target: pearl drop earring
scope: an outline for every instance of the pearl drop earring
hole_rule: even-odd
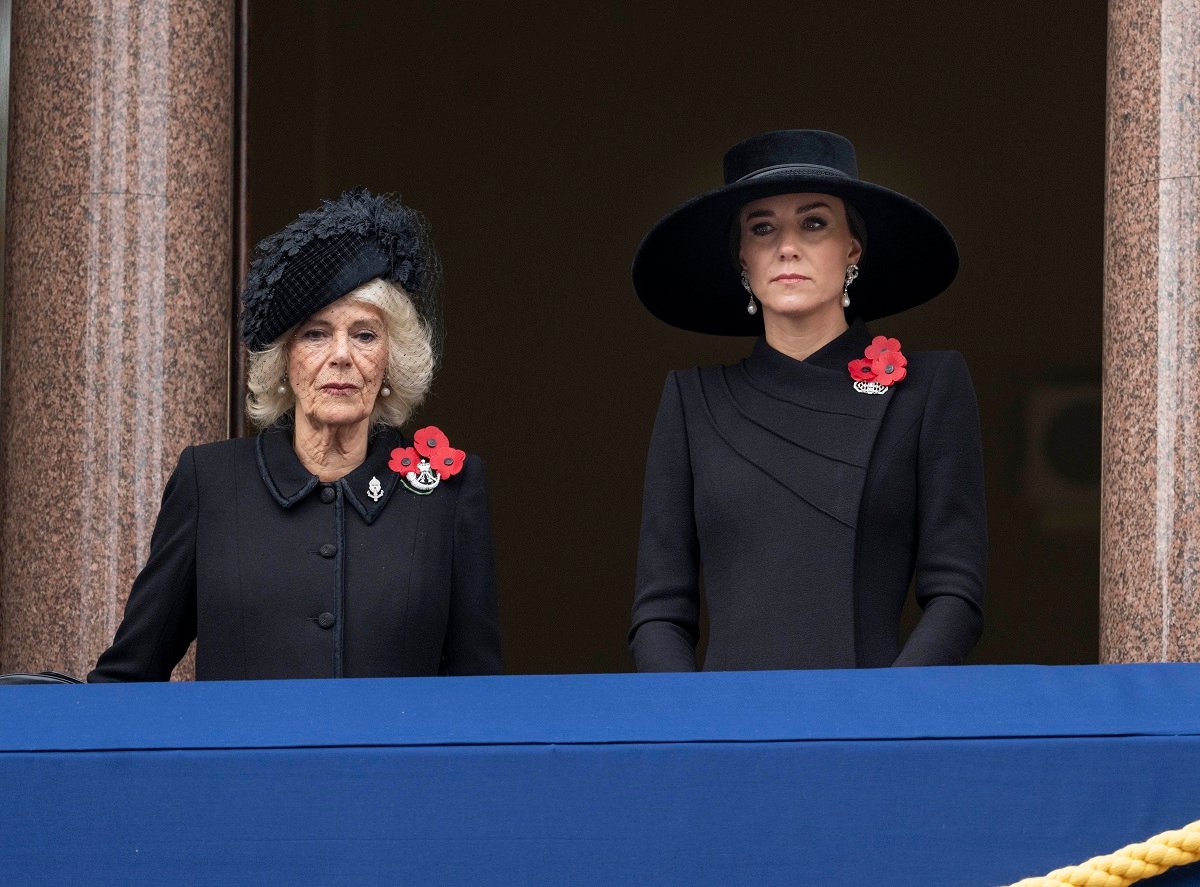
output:
[[[277,388],[277,393],[284,396],[289,390],[287,385],[288,379],[287,373],[285,372],[282,377],[281,381]]]
[[[859,276],[859,269],[857,264],[850,264],[846,269],[842,296],[841,303],[843,308],[849,308],[851,301],[848,292],[849,285]]]
[[[741,283],[744,288],[750,295],[749,301],[746,307],[746,312],[752,316],[757,314],[758,310],[753,291],[750,284],[746,270],[743,269],[741,273]]]

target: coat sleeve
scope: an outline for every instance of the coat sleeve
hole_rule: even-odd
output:
[[[699,634],[699,547],[694,512],[693,478],[681,392],[676,373],[668,375],[653,430],[647,460],[634,601],[628,642],[638,672],[693,671],[697,669],[695,650]]]
[[[192,447],[183,453],[165,487],[159,513],[153,533],[147,563],[134,581],[120,626],[111,645],[100,657],[95,668],[87,677],[88,682],[166,681],[196,635],[196,571],[197,481]]]
[[[924,613],[894,664],[900,666],[960,664],[979,638],[981,631],[987,552],[987,536],[981,437],[977,402],[967,366],[960,353],[949,352],[932,384],[919,435],[917,467],[917,546],[915,566],[915,595]]]
[[[460,477],[463,484],[455,506],[450,611],[440,670],[442,675],[476,675],[499,674],[502,670],[497,590],[490,513],[482,460],[475,456],[470,456]]]

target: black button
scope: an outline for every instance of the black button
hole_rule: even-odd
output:
[[[332,503],[336,497],[336,492],[332,486],[324,486],[321,491],[320,498],[323,503]]]
[[[320,546],[318,553],[325,558],[331,558],[335,556],[337,552],[337,546],[331,543],[327,543]]]
[[[317,621],[319,626],[324,629],[330,629],[336,623],[336,617],[331,612],[323,612],[318,616]]]

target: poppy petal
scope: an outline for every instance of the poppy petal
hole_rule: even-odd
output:
[[[416,450],[411,447],[393,449],[390,455],[388,466],[392,471],[405,475],[410,472],[417,472],[420,458]]]
[[[449,442],[445,433],[435,426],[428,426],[418,430],[414,434],[414,446],[423,456],[434,457],[438,451],[449,446]]]

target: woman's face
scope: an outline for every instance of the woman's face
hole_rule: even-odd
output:
[[[386,371],[388,354],[388,341],[385,321],[380,311],[372,305],[350,301],[348,296],[343,296],[298,325],[288,344],[288,376],[297,400],[296,406],[297,420],[315,428],[331,425],[352,425],[369,419]]]
[[[851,234],[843,201],[834,195],[799,193],[772,196],[751,202],[740,210],[740,259],[756,298],[761,302],[765,320],[772,315],[798,319],[809,316],[842,311],[840,300],[847,266],[856,262],[862,254],[861,244]]]

